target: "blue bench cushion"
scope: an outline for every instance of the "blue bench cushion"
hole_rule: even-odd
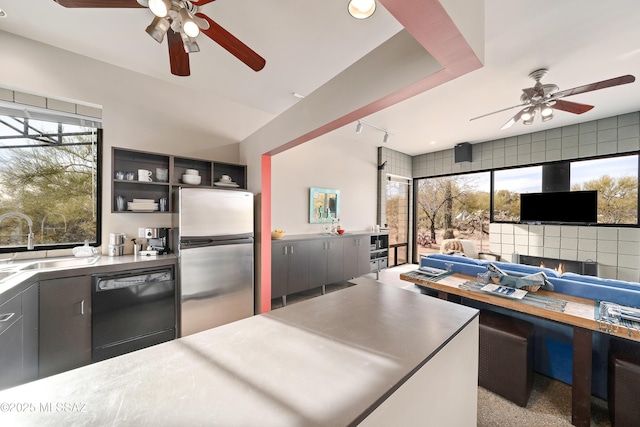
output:
[[[423,259],[428,258],[440,260],[445,261],[443,262],[462,263],[476,265],[486,265],[489,261],[485,260],[470,258],[466,256],[462,255],[435,254],[431,254],[426,257],[421,258]]]
[[[640,291],[640,283],[635,282],[631,282],[613,279],[606,279],[594,276],[590,276],[573,273],[568,272],[559,277],[564,279],[588,283],[600,285]]]

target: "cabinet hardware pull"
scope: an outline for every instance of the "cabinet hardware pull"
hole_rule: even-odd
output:
[[[75,314],[73,315],[84,315],[85,313],[84,306],[85,300],[81,300],[81,301],[75,304],[74,308]]]
[[[12,318],[13,317],[15,313],[6,313],[8,314],[4,314],[0,315],[0,322],[5,322]]]
[[[292,244],[291,247],[290,254],[293,255],[294,253],[294,247]]]

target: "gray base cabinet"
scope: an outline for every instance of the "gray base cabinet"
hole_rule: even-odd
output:
[[[310,249],[309,274],[309,289],[318,287],[343,280],[344,262],[343,258],[344,254],[344,241],[341,239],[323,239],[321,240],[313,240],[309,241]]]
[[[307,241],[298,241],[294,242],[272,242],[272,298],[276,298],[308,289],[309,277],[309,245]]]
[[[370,252],[369,241],[370,237],[368,235],[358,237],[348,238],[345,244],[344,257],[344,280],[348,280],[357,277],[370,273]]]
[[[22,383],[23,347],[23,324],[21,300],[21,294],[19,294],[0,306],[0,319],[3,323],[0,323],[0,388],[6,388]]]
[[[384,233],[366,233],[327,237],[302,235],[290,237],[285,240],[272,240],[272,256],[271,295],[272,299],[282,297],[286,301],[286,295],[324,286],[330,284],[344,281],[386,268],[388,256],[388,234]]]
[[[86,276],[73,277],[40,281],[40,318],[39,325],[40,329],[39,350],[39,378],[44,377],[86,365],[91,363],[91,276]]]
[[[38,285],[34,284],[17,295],[0,305],[0,389],[11,387],[33,380],[37,378],[38,356],[37,349],[38,332],[37,328],[38,310],[37,304],[38,298]]]

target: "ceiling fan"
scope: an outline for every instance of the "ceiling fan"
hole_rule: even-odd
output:
[[[532,124],[536,114],[539,113],[543,122],[547,121],[553,118],[554,109],[560,110],[576,114],[582,114],[595,107],[590,105],[567,101],[561,98],[610,87],[631,83],[635,81],[635,77],[631,75],[626,75],[569,89],[568,90],[558,91],[558,86],[554,84],[542,84],[541,80],[547,74],[548,70],[543,68],[533,71],[528,76],[536,82],[533,87],[522,89],[523,93],[520,98],[521,104],[476,117],[469,120],[475,120],[490,115],[519,107],[524,107],[500,128],[505,129],[510,127],[520,120],[525,124]]]
[[[159,43],[163,41],[165,33],[167,36],[171,73],[178,76],[190,76],[189,53],[198,52],[199,48],[195,40],[200,31],[255,71],[260,71],[265,65],[266,61],[250,48],[206,15],[199,11],[200,7],[216,0],[53,0],[66,8],[143,8],[148,7],[154,14],[153,22],[147,27],[146,32]]]

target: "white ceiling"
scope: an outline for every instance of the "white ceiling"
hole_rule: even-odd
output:
[[[0,20],[0,29],[138,72],[198,90],[276,115],[298,102],[292,92],[308,95],[403,28],[380,4],[373,17],[362,21],[353,20],[346,12],[346,0],[317,1],[311,0],[218,0],[200,9],[267,60],[263,71],[255,72],[203,35],[197,39],[201,52],[190,55],[191,77],[177,77],[170,74],[166,41],[161,47],[143,31],[153,18],[148,9],[67,9],[49,0],[0,0],[0,6],[9,16]],[[553,120],[528,126],[519,123],[501,132],[500,127],[519,110],[515,109],[474,121],[470,118],[519,104],[520,90],[534,84],[527,76],[532,70],[545,67],[551,69],[542,83],[554,83],[562,90],[627,74],[640,75],[640,2],[633,0],[606,2],[599,0],[539,0],[532,2],[497,0],[485,0],[485,67],[364,118],[368,122],[388,130],[393,134],[386,147],[413,155],[450,148],[460,142],[478,142],[547,129],[640,110],[640,82],[574,96],[567,100],[595,105],[594,109],[582,115],[557,111]],[[367,126],[359,136],[355,134],[355,123],[333,131],[337,138],[381,146],[383,133]],[[264,124],[244,122],[248,136]]]

